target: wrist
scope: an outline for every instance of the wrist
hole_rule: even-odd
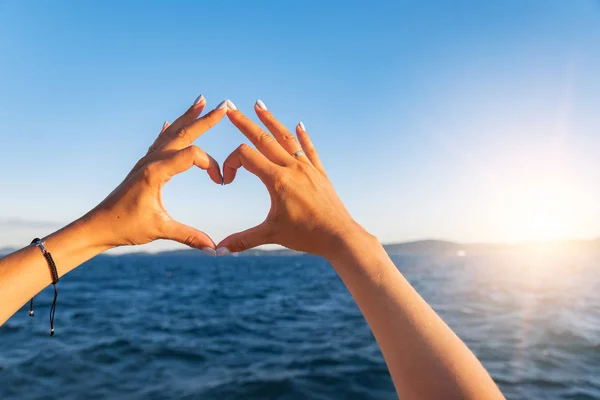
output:
[[[95,256],[111,248],[111,246],[105,244],[99,233],[99,226],[97,221],[89,218],[87,215],[42,239],[45,246],[52,255],[56,263],[59,276],[62,276],[77,266]]]
[[[381,246],[377,238],[360,225],[354,221],[350,221],[352,222],[336,236],[334,243],[328,250],[328,252],[323,256],[332,264],[352,256],[354,254],[362,253],[366,251],[371,251]]]
[[[119,246],[115,242],[113,233],[106,219],[99,213],[93,210],[88,213],[77,220],[72,224],[81,234],[84,239],[84,245],[91,249],[98,249],[100,253]]]
[[[383,246],[376,237],[361,227],[351,231],[346,235],[340,238],[340,242],[339,246],[335,247],[326,258],[347,286],[355,284],[362,285],[366,282],[370,282],[380,286],[387,278],[389,272],[398,273],[398,271],[392,262]]]

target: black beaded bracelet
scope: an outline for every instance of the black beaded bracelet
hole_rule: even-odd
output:
[[[54,317],[56,308],[57,294],[57,289],[56,285],[59,281],[57,269],[53,259],[51,255],[47,250],[44,245],[41,239],[35,238],[31,243],[40,248],[44,257],[46,260],[50,269],[54,291],[54,295],[52,304],[50,312],[50,336],[54,336]],[[29,316],[33,317],[35,315],[33,309],[33,298],[31,298],[30,305]]]

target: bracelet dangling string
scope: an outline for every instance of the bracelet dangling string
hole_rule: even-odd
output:
[[[50,336],[54,336],[54,318],[56,309],[57,295],[58,294],[56,285],[59,281],[57,269],[53,259],[51,255],[44,246],[44,244],[39,238],[35,238],[31,243],[40,248],[41,251],[49,266],[52,278],[52,282],[54,290],[54,295],[52,305],[50,311]],[[30,305],[29,316],[33,317],[35,315],[33,309],[33,298],[31,298]]]

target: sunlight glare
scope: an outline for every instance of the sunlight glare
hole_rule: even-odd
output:
[[[546,241],[570,238],[573,234],[573,224],[575,220],[576,206],[576,191],[564,179],[538,179],[523,179],[505,192],[500,216],[508,226],[509,236],[516,241]]]

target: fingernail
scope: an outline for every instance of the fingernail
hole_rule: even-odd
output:
[[[266,106],[262,100],[258,99],[256,102],[256,106],[261,109],[264,110],[268,110]]]
[[[230,254],[230,252],[228,248],[224,247],[221,247],[216,249],[216,256],[224,256]]]
[[[216,108],[217,109],[223,109],[228,107],[229,100],[225,100],[221,102]]]
[[[193,104],[194,106],[199,104],[200,103],[204,100],[204,96],[202,95],[200,95],[200,97],[199,95]]]
[[[221,185],[224,186],[224,179],[225,178],[221,177]]]
[[[218,255],[217,254],[215,250],[211,248],[207,247],[205,247],[201,250],[204,252],[209,255],[214,257]]]
[[[237,108],[234,103],[230,100],[227,100],[227,107],[232,110],[237,110]]]
[[[165,121],[162,127],[162,129],[165,129],[169,123],[168,121]]]
[[[306,132],[305,126],[304,126],[303,122],[299,122],[299,124],[298,124],[301,130]]]

